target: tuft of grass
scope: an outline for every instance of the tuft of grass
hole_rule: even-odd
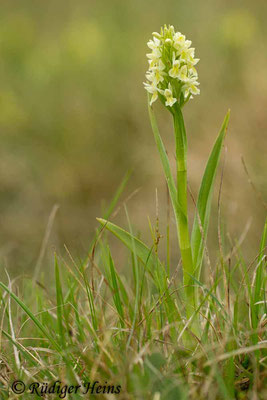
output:
[[[213,266],[212,285],[195,279],[200,304],[196,311],[200,321],[201,333],[197,339],[191,330],[189,321],[183,318],[185,307],[179,267],[168,277],[164,264],[154,259],[154,268],[149,264],[153,251],[139,252],[143,247],[135,236],[129,223],[130,235],[128,264],[123,267],[118,265],[106,243],[107,230],[103,231],[94,250],[94,260],[69,265],[66,261],[55,257],[55,283],[47,288],[26,277],[20,279],[20,284],[12,282],[8,285],[1,282],[1,366],[0,393],[3,400],[16,398],[9,385],[18,378],[28,384],[36,381],[52,383],[58,380],[70,385],[78,385],[82,382],[97,381],[121,386],[121,394],[114,396],[123,399],[227,399],[266,398],[267,323],[266,310],[266,258],[264,254],[266,243],[266,224],[263,231],[259,252],[249,265],[245,264],[241,250],[236,247],[231,255],[219,255]],[[231,265],[226,277],[229,291],[225,291],[225,271],[221,266],[223,261],[224,267]],[[81,393],[69,395],[69,399],[84,399]],[[189,336],[192,342],[187,348]],[[106,228],[115,229],[111,224]],[[100,399],[108,398],[99,394]]]

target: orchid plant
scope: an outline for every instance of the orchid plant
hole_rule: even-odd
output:
[[[150,114],[152,118],[152,128],[154,124],[151,107],[158,97],[163,104],[173,115],[176,149],[176,173],[177,171],[176,195],[172,196],[172,190],[170,190],[174,211],[176,216],[179,244],[182,260],[184,275],[184,283],[186,290],[189,304],[193,306],[195,301],[194,294],[194,286],[191,278],[194,274],[194,266],[190,241],[188,223],[187,200],[187,138],[181,108],[195,95],[200,93],[197,71],[195,67],[199,60],[195,56],[195,49],[191,47],[192,42],[179,32],[175,32],[174,26],[164,26],[160,33],[154,32],[153,37],[147,44],[152,51],[151,53],[147,54],[149,66],[146,76],[147,80],[144,85],[149,94],[149,102]],[[166,178],[170,178],[169,173]]]
[[[186,309],[186,316],[194,335],[200,334],[197,318],[199,304],[197,287],[201,286],[200,277],[205,245],[208,229],[213,187],[217,169],[230,115],[228,111],[207,163],[200,187],[196,207],[195,216],[191,234],[189,229],[188,212],[187,179],[187,136],[183,117],[182,108],[196,95],[200,94],[196,65],[200,59],[195,58],[195,49],[191,47],[192,42],[179,32],[175,31],[174,27],[165,25],[159,33],[152,33],[153,39],[148,41],[148,46],[151,51],[147,55],[149,65],[144,86],[148,93],[148,105],[150,119],[154,136],[161,160],[172,203],[176,224],[183,271],[183,281]],[[156,269],[158,265],[162,265],[158,258],[158,254],[150,249],[140,240],[127,231],[104,219],[98,219],[99,222],[114,234],[128,247],[132,250],[151,272]],[[152,105],[158,98],[165,108],[172,114],[176,149],[176,181],[174,178],[171,169],[168,156],[158,128]]]
[[[179,32],[175,31],[174,27],[165,25],[159,33],[153,32],[153,39],[147,43],[151,52],[147,54],[149,66],[146,76],[147,80],[144,85],[149,95],[149,113],[154,134],[160,155],[169,189],[176,221],[180,251],[182,260],[187,309],[187,317],[191,317],[197,307],[197,292],[195,288],[199,282],[204,248],[208,227],[212,190],[223,142],[229,119],[229,111],[226,116],[220,133],[209,159],[203,178],[199,193],[195,218],[190,238],[188,219],[187,182],[187,136],[182,111],[183,106],[195,95],[200,94],[197,69],[195,67],[199,60],[195,55],[195,49],[191,47],[192,42]],[[176,149],[176,184],[172,176],[166,151],[159,133],[152,107],[152,105],[158,98],[167,109],[172,113],[173,119]]]

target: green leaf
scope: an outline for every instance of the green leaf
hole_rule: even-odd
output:
[[[97,218],[97,221],[101,223],[104,226],[118,238],[133,252],[135,251],[137,256],[141,261],[151,272],[154,270],[156,265],[160,263],[158,257],[140,240],[134,236],[133,236],[128,232],[114,224],[106,220],[101,218]]]
[[[226,115],[219,134],[213,148],[208,160],[201,184],[197,201],[197,209],[196,209],[194,221],[191,238],[191,242],[194,266],[199,279],[204,250],[204,243],[206,239],[208,230],[209,221],[213,188],[222,148],[228,125],[230,116],[230,109]],[[199,225],[199,218],[201,222],[201,229]],[[202,236],[203,233],[204,239]]]

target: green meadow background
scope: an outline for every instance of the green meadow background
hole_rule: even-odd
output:
[[[166,187],[147,113],[147,98],[142,84],[147,67],[146,44],[152,33],[165,23],[172,24],[192,40],[198,56],[201,60],[198,66],[201,94],[186,106],[185,115],[189,146],[189,180],[192,193],[195,198],[206,161],[227,109],[231,108],[231,119],[226,141],[226,159],[222,195],[222,219],[226,249],[241,238],[244,255],[250,261],[257,253],[266,212],[259,197],[251,188],[241,160],[243,156],[253,182],[266,199],[267,62],[266,37],[267,2],[263,0],[252,1],[208,0],[204,1],[188,0],[143,1],[139,0],[45,0],[3,1],[0,6],[0,253],[1,269],[5,267],[13,274],[23,271],[29,274],[36,265],[49,216],[54,205],[58,203],[59,207],[51,232],[43,266],[48,267],[52,261],[51,254],[54,248],[63,256],[65,243],[73,256],[80,258],[85,256],[97,226],[95,217],[101,216],[127,171],[131,168],[132,174],[122,198],[126,202],[134,229],[151,242],[147,215],[154,224],[156,218],[155,189],[158,189],[160,228],[165,226],[167,210]],[[157,103],[156,109],[163,138],[174,167],[174,152],[172,126],[169,114]],[[209,240],[215,244],[217,240],[217,203],[219,182],[218,178],[215,192]],[[124,210],[122,206],[113,220],[118,224],[128,227]],[[177,262],[176,238],[173,234],[172,259]],[[115,240],[112,245],[117,247],[117,257],[123,257],[120,246]],[[191,201],[190,214],[195,210]],[[174,220],[170,226],[174,233]]]

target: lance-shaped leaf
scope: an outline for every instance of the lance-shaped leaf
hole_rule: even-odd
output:
[[[228,111],[226,115],[220,131],[208,160],[201,184],[197,200],[197,204],[191,238],[192,253],[195,269],[199,278],[201,269],[202,259],[203,261],[204,246],[207,235],[209,222],[213,189],[221,152],[229,121],[230,115],[230,111]]]

